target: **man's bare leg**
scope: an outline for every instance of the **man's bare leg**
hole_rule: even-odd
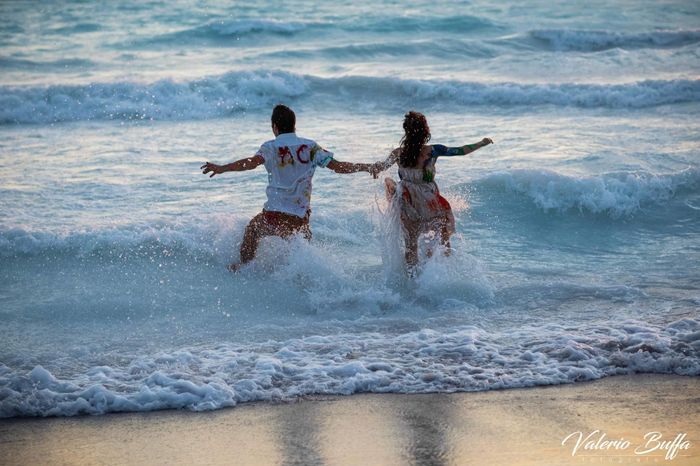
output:
[[[260,241],[262,237],[262,214],[258,214],[250,221],[245,230],[243,240],[240,247],[240,263],[232,263],[228,266],[228,270],[232,272],[238,272],[240,268],[252,260],[255,256]]]
[[[307,241],[311,239],[311,231],[307,223],[297,222],[291,222],[287,219],[276,217],[271,218],[262,213],[252,219],[246,227],[240,249],[240,263],[233,263],[228,266],[228,270],[232,272],[237,272],[245,265],[254,259],[260,242],[265,236],[278,236],[284,238],[288,238],[297,233],[301,233]]]

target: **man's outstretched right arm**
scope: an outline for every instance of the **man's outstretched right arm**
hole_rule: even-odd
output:
[[[219,165],[207,162],[199,168],[203,169],[203,174],[211,173],[210,177],[219,174],[232,171],[245,171],[253,169],[264,163],[264,158],[259,154],[254,156],[238,160],[229,164],[223,165]]]

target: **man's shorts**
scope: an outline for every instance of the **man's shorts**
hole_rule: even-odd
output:
[[[303,218],[287,213],[275,211],[266,211],[264,210],[251,220],[247,228],[254,230],[257,235],[262,236],[279,236],[285,238],[300,233],[309,241],[311,238],[311,232],[309,224],[310,214],[310,210]]]

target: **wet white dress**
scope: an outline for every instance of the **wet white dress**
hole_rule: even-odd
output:
[[[408,168],[399,166],[398,170],[400,181],[397,186],[397,191],[392,200],[398,204],[404,226],[411,234],[419,235],[443,227],[447,228],[451,234],[455,229],[455,221],[450,204],[440,193],[437,185],[434,181],[436,157],[430,157],[423,168]]]

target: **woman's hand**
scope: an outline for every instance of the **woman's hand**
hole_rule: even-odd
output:
[[[488,138],[483,138],[481,142],[482,146],[482,147],[493,143],[492,139]]]
[[[207,162],[199,168],[203,170],[203,174],[207,174],[211,172],[210,178],[214,176],[215,175],[220,174],[224,172],[223,167],[219,165]]]

